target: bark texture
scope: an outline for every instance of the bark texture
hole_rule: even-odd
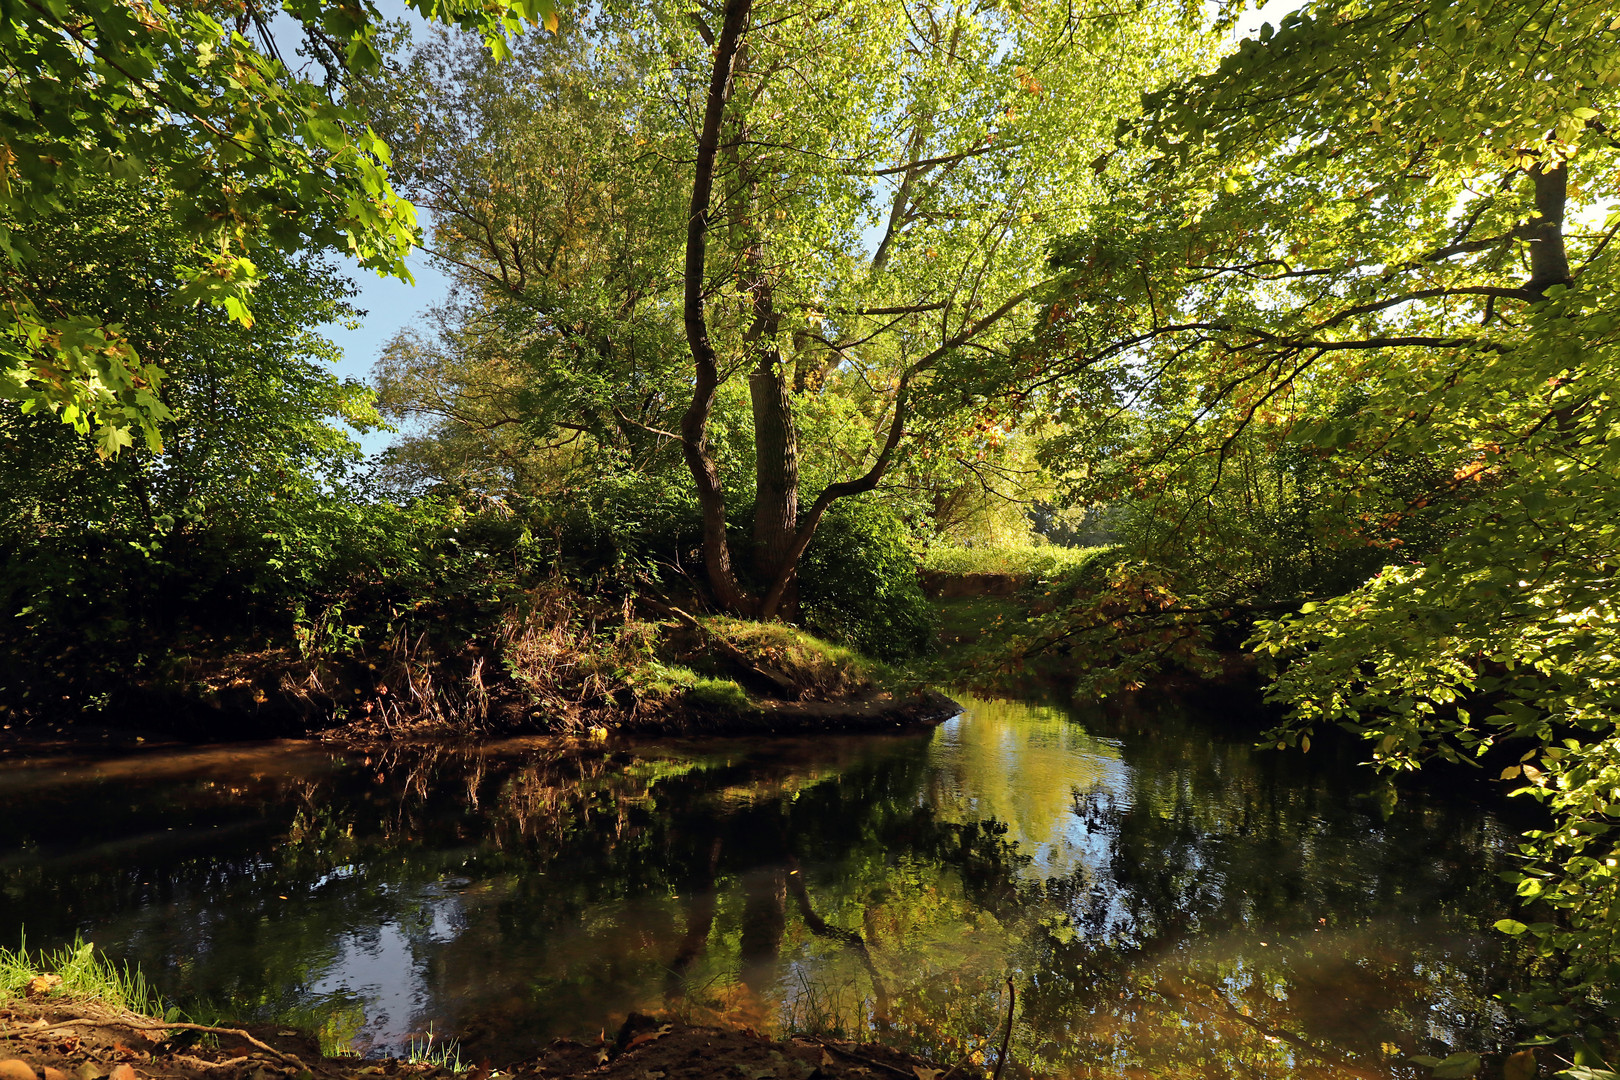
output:
[[[1561,161],[1551,166],[1537,166],[1533,171],[1537,217],[1527,227],[1531,274],[1526,290],[1536,299],[1542,298],[1546,290],[1554,285],[1571,285],[1572,279],[1562,229],[1567,197],[1567,165]]]

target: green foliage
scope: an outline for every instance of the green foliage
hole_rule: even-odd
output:
[[[1290,711],[1274,741],[1306,748],[1315,727],[1336,723],[1366,739],[1379,766],[1409,770],[1428,760],[1523,759],[1500,774],[1551,809],[1557,827],[1528,835],[1522,895],[1537,908],[1555,988],[1525,1005],[1550,1034],[1615,1029],[1620,883],[1614,871],[1620,674],[1614,574],[1620,563],[1620,413],[1616,196],[1620,154],[1605,121],[1620,105],[1620,26],[1598,1],[1559,6],[1320,0],[1261,30],[1210,73],[1149,96],[1135,145],[1159,156],[1126,179],[1141,196],[1120,202],[1113,222],[1056,247],[1055,261],[1077,272],[1038,339],[1064,378],[1054,395],[1073,450],[1093,449],[1095,495],[1128,502],[1133,568],[1110,584],[1107,603],[1070,623],[1069,639],[1105,647],[1124,617],[1146,637],[1262,617],[1252,646],[1280,662],[1271,697]]]
[[[643,78],[656,61],[633,49],[620,54],[603,47],[599,31],[573,27],[558,36],[530,35],[517,43],[514,56],[499,64],[469,41],[437,37],[414,51],[396,78],[366,88],[375,121],[395,146],[403,188],[436,209],[434,241],[461,287],[457,297],[433,312],[430,334],[405,333],[389,344],[376,369],[384,408],[416,429],[390,453],[401,486],[436,480],[485,491],[552,494],[587,484],[606,473],[657,472],[680,467],[677,446],[665,432],[677,426],[684,386],[679,377],[684,349],[678,309],[666,302],[683,240],[688,179],[659,156],[678,153],[674,118],[647,107]]]
[[[1059,578],[1091,561],[1103,548],[1068,548],[1044,545],[1019,547],[989,546],[976,547],[936,544],[928,549],[920,564],[922,570],[951,575],[976,574],[1008,575],[1042,580]]]
[[[700,541],[701,530],[696,503],[678,475],[610,472],[591,483],[535,503],[535,509],[555,536],[566,565],[577,574],[617,571],[654,579],[677,580],[689,571],[688,562]]]
[[[166,374],[115,319],[55,295],[29,232],[34,218],[53,214],[109,177],[130,183],[155,174],[169,184],[185,238],[175,241],[172,279],[184,302],[212,305],[244,328],[253,326],[252,298],[263,276],[253,246],[266,243],[275,250],[348,250],[367,267],[408,279],[403,258],[417,239],[414,211],[389,187],[389,151],[338,88],[352,77],[381,67],[376,37],[381,18],[373,3],[334,5],[315,0],[288,0],[280,6],[327,77],[321,83],[292,73],[281,58],[265,17],[249,5],[229,15],[203,4],[136,4],[118,0],[12,5],[0,27],[0,109],[5,115],[0,171],[0,209],[9,219],[0,237],[0,396],[55,415],[84,434],[95,428],[97,453],[111,457],[130,444],[136,428],[155,451],[168,413],[157,393]],[[482,34],[493,50],[504,51],[506,36],[543,15],[555,25],[550,0],[413,0],[420,13]]]
[[[911,538],[903,522],[884,505],[872,500],[851,500],[836,504],[822,523],[801,562],[799,575],[804,623],[815,632],[850,645],[878,659],[895,660],[920,655],[932,645],[934,616],[918,582]]]
[[[958,8],[925,22],[878,2],[843,6],[836,16],[766,3],[754,5],[726,113],[699,314],[725,377],[699,395],[701,476],[716,545],[722,504],[760,506],[755,529],[801,534],[745,541],[763,595],[792,568],[764,565],[810,537],[822,511],[794,508],[800,490],[834,499],[869,490],[901,459],[908,438],[946,456],[907,461],[905,482],[929,489],[939,525],[1026,525],[1021,508],[983,490],[985,475],[1009,476],[1027,461],[1000,452],[1016,411],[988,409],[981,383],[1003,383],[1048,270],[1026,254],[1086,220],[1101,195],[1081,147],[1105,148],[1114,119],[1135,110],[1140,86],[1197,66],[1207,42],[1178,6],[1142,10],[1129,19],[1044,2],[1019,10]],[[667,163],[693,160],[692,103],[706,99],[715,28],[683,7],[603,5],[559,37],[524,41],[512,63],[494,66],[472,49],[431,41],[397,75],[365,89],[375,120],[397,147],[405,188],[437,209],[435,241],[462,293],[436,314],[433,334],[396,339],[378,368],[385,410],[421,424],[392,457],[402,484],[452,481],[480,491],[569,494],[614,471],[689,477],[676,430],[695,399],[682,301],[693,176]],[[709,583],[737,611],[751,607],[730,582]],[[730,577],[715,555],[709,572]]]
[[[252,330],[185,297],[183,266],[186,226],[162,184],[110,181],[63,196],[61,209],[28,222],[35,266],[48,274],[55,300],[123,327],[126,337],[171,373],[163,386],[165,446],[161,453],[142,445],[107,461],[49,416],[0,413],[0,565],[4,684],[9,697],[26,691],[56,700],[62,695],[29,684],[54,666],[68,679],[113,677],[117,668],[157,661],[178,632],[201,629],[246,634],[265,623],[284,624],[290,605],[353,538],[354,526],[369,513],[344,487],[359,451],[342,424],[364,427],[377,421],[366,389],[329,371],[337,350],[308,327],[350,317],[345,284],[322,261],[259,249],[258,320]],[[82,704],[83,687],[67,691]]]

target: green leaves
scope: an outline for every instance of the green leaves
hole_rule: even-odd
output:
[[[1212,587],[1235,608],[1265,600],[1290,610],[1256,624],[1248,646],[1278,665],[1270,696],[1291,715],[1267,740],[1288,746],[1323,723],[1360,733],[1379,767],[1410,770],[1433,758],[1477,762],[1510,743],[1515,754],[1489,770],[1549,807],[1558,825],[1528,838],[1519,893],[1543,921],[1496,923],[1548,958],[1573,1016],[1596,1007],[1620,946],[1620,887],[1613,845],[1620,679],[1620,484],[1620,276],[1612,201],[1620,197],[1620,150],[1592,123],[1616,113],[1620,41],[1611,11],[1591,1],[1549,15],[1534,5],[1324,0],[1239,47],[1212,71],[1149,97],[1135,138],[1156,155],[1106,221],[1054,249],[1075,283],[1051,309],[1043,380],[1065,373],[1090,407],[1049,454],[1088,454],[1084,497],[1115,503],[1134,554],[1157,565],[1177,595]]]
[[[0,92],[5,137],[0,143],[0,208],[23,235],[37,218],[105,179],[160,175],[175,184],[176,206],[193,238],[185,246],[195,263],[186,297],[221,306],[237,321],[250,326],[255,265],[244,255],[250,240],[264,239],[286,248],[347,250],[372,270],[405,278],[404,257],[418,239],[413,212],[388,184],[385,150],[350,104],[300,76],[195,5],[132,5],[125,0],[88,0],[70,5],[14,5],[0,30],[0,58],[10,75]],[[137,428],[153,446],[165,416],[152,393],[162,375],[91,312],[51,306],[40,291],[26,246],[10,241],[9,266],[0,272],[0,395],[56,413],[83,433],[94,426],[102,453],[116,455]],[[377,13],[372,6],[289,0],[283,7],[307,34],[310,53],[345,76],[377,69]],[[469,0],[421,0],[424,12],[482,35],[496,48],[526,20],[556,19],[550,0],[480,3]]]

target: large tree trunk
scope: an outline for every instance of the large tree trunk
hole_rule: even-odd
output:
[[[1568,176],[1566,163],[1560,161],[1549,167],[1539,163],[1532,171],[1537,216],[1527,229],[1531,274],[1525,289],[1538,301],[1552,285],[1570,285],[1572,278],[1562,228],[1566,205]]]
[[[758,363],[749,380],[755,435],[756,473],[756,496],[753,543],[753,564],[758,580],[768,586],[783,571],[798,526],[798,455],[789,384],[775,348],[762,349]]]
[[[726,510],[720,478],[707,439],[707,426],[720,380],[715,351],[710,340],[703,305],[709,211],[721,125],[732,82],[732,67],[750,11],[751,0],[727,0],[721,31],[715,45],[715,57],[695,166],[684,266],[683,318],[695,369],[693,398],[681,421],[683,453],[696,488],[703,523],[705,567],[716,601],[733,612],[749,612],[755,605],[737,584],[726,533]]]

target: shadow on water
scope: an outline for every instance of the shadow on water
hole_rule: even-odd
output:
[[[592,1035],[633,1009],[789,1031],[867,1034],[944,1059],[991,1052],[1005,1013],[1004,979],[1012,973],[1020,996],[1011,1054],[1018,1069],[1067,1076],[1409,1076],[1402,1056],[1499,1049],[1515,1034],[1493,998],[1513,985],[1511,945],[1487,928],[1513,905],[1499,878],[1512,833],[1474,801],[1416,794],[1393,800],[1373,775],[1320,755],[1255,752],[1249,742],[1173,707],[1125,716],[1009,702],[971,702],[965,715],[923,735],[586,744],[530,739],[476,747],[420,746],[368,757],[291,744],[0,770],[0,934],[50,946],[82,932],[115,957],[139,963],[170,996],[318,1026],[329,1043],[393,1052],[424,1028],[459,1033],[470,1056],[510,1061],[558,1035]]]

